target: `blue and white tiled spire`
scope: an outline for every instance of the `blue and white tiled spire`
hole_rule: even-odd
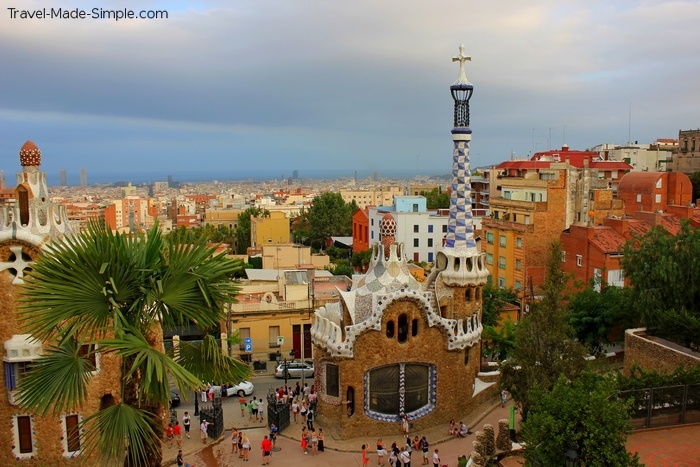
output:
[[[459,54],[451,59],[460,64],[459,76],[450,88],[454,103],[454,125],[451,133],[454,145],[452,171],[453,176],[448,225],[444,246],[438,251],[437,266],[442,272],[443,281],[448,285],[459,286],[483,284],[488,276],[483,259],[475,241],[471,205],[471,196],[469,148],[472,132],[469,126],[469,101],[473,92],[473,86],[467,79],[464,66],[466,61],[471,61],[471,57],[465,55],[464,46],[460,45]]]

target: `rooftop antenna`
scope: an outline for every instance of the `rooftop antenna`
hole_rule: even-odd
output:
[[[631,130],[632,110],[632,101],[630,101],[629,104],[629,108],[628,127],[628,138],[627,143],[628,141],[628,147],[631,143]]]
[[[549,127],[549,133],[548,146],[548,150],[550,150],[552,149],[551,144],[551,137],[552,129],[556,129],[556,127]]]
[[[566,129],[568,125],[563,125],[563,132],[562,147],[566,145]]]

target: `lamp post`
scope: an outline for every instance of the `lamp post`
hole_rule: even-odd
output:
[[[200,415],[199,411],[199,407],[198,400],[201,394],[196,391],[195,392],[194,403],[194,412],[193,416],[195,416],[195,417]]]
[[[284,363],[284,379],[285,391],[287,390],[288,372],[288,361],[286,357],[285,356]],[[289,354],[290,359],[294,360],[293,359],[295,355],[294,350],[292,349]]]
[[[564,454],[565,462],[565,466],[568,467],[575,467],[579,465],[579,456],[576,450],[572,447],[571,446]]]

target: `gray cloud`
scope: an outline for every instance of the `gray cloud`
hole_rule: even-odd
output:
[[[276,172],[321,168],[332,168],[388,171],[396,167],[415,167],[417,155],[420,170],[448,172],[451,152],[450,130],[452,106],[448,88],[458,73],[450,59],[461,41],[473,57],[467,74],[476,87],[472,103],[473,153],[480,164],[495,163],[510,156],[565,143],[580,149],[604,142],[622,143],[627,140],[629,107],[632,102],[632,139],[644,142],[677,135],[678,129],[699,126],[697,110],[700,37],[697,26],[700,14],[697,1],[591,2],[448,1],[432,2],[387,0],[380,2],[128,2],[133,9],[169,8],[170,19],[157,21],[59,20],[11,20],[6,12],[0,13],[0,136],[0,168],[9,173],[17,169],[16,153],[26,138],[40,145],[48,171],[64,166],[103,170],[132,167],[144,170],[215,170],[222,164],[243,170],[268,167]],[[17,8],[35,8],[40,2],[22,2]],[[93,7],[84,1],[71,6]]]

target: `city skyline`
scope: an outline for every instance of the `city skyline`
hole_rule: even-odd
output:
[[[474,140],[471,147],[472,165],[482,166],[567,144],[579,150],[603,143],[652,142],[658,138],[677,138],[678,130],[700,127],[697,111],[700,34],[694,26],[700,16],[696,2],[588,2],[581,4],[544,1],[531,4],[509,1],[492,5],[472,2],[469,21],[455,14],[460,3],[357,2],[352,4],[195,2],[105,2],[102,8],[164,9],[168,20],[117,20],[13,19],[5,9],[0,16],[0,56],[4,71],[0,76],[0,165],[7,175],[18,171],[17,152],[27,138],[35,142],[44,154],[42,169],[55,178],[63,167],[70,177],[85,167],[91,183],[105,173],[156,173],[160,174],[216,171],[276,177],[298,170],[302,177],[332,169],[337,174],[369,173],[440,174],[449,173],[450,87],[459,70],[451,61],[461,42],[474,60],[466,64],[467,75],[476,88],[472,102]],[[30,10],[46,6],[29,0],[14,7]],[[88,2],[77,1],[70,8],[93,8]]]

